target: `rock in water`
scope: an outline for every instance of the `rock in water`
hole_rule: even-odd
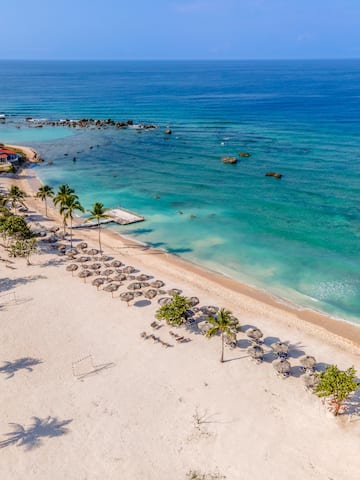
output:
[[[281,179],[283,175],[279,173],[275,172],[268,172],[264,175],[267,176],[271,176],[276,178]]]
[[[236,157],[223,157],[222,160],[223,163],[236,164],[237,162],[237,161]]]

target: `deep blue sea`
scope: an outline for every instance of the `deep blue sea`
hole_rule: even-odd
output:
[[[7,122],[0,126],[0,141],[32,145],[54,166],[45,164],[35,167],[41,180],[56,187],[65,182],[74,187],[86,209],[99,200],[109,207],[120,205],[145,215],[147,222],[117,229],[135,238],[262,289],[291,302],[360,323],[360,61],[335,61],[94,62],[0,62],[0,113],[6,114]],[[109,118],[156,124],[159,128],[152,131],[129,129],[86,130],[51,127],[36,129],[24,120],[27,116],[50,119]],[[236,166],[221,163],[222,156],[237,156],[240,151],[251,152],[251,158],[240,158]],[[268,170],[283,173],[282,180],[264,176]],[[173,135],[163,135],[169,125]]]

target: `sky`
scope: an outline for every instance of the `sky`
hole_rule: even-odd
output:
[[[202,59],[267,59],[360,58],[360,0],[1,0],[1,26],[0,59],[101,59],[105,60]]]

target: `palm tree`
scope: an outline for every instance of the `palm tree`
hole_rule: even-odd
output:
[[[68,195],[68,196],[65,201],[61,204],[60,209],[60,214],[63,215],[64,223],[64,227],[65,229],[67,219],[70,219],[70,239],[71,249],[72,247],[72,225],[73,215],[76,210],[83,212],[84,212],[84,209],[78,200],[78,197],[75,195]]]
[[[221,334],[222,348],[220,362],[224,363],[224,335],[226,334],[230,336],[230,337],[234,337],[234,333],[231,329],[232,321],[232,313],[228,310],[221,308],[218,313],[216,317],[208,317],[207,321],[214,325],[207,331],[206,336],[210,338],[220,332]]]
[[[102,250],[101,243],[101,239],[100,235],[101,227],[100,220],[103,219],[109,218],[109,215],[106,215],[106,209],[105,209],[103,204],[99,202],[97,202],[93,204],[93,209],[88,211],[91,215],[84,221],[87,222],[93,220],[97,220],[98,228],[99,244],[100,254]]]
[[[54,196],[54,192],[53,187],[52,187],[48,185],[44,185],[40,187],[39,187],[38,191],[35,196],[45,202],[45,215],[47,218],[47,198],[50,198]]]
[[[10,200],[11,204],[11,208],[16,208],[17,203],[21,205],[26,208],[26,206],[23,200],[26,196],[27,196],[25,192],[21,190],[18,186],[14,185],[11,185],[10,189],[7,194],[6,196],[8,200]]]
[[[69,196],[73,196],[75,199],[79,199],[77,195],[75,195],[75,191],[71,188],[70,188],[68,184],[64,184],[60,185],[59,189],[56,195],[53,200],[54,205],[60,204],[60,212],[61,214],[61,209],[63,205],[65,205],[66,202],[69,197]],[[63,219],[64,235],[65,235],[66,222],[65,218]]]

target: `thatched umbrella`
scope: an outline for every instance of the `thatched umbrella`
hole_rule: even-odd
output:
[[[152,277],[146,274],[141,274],[135,277],[137,281],[139,281],[143,282],[148,280]]]
[[[74,256],[78,254],[80,252],[77,249],[73,248],[72,248],[70,249],[66,252],[67,257],[68,256]]]
[[[286,343],[282,342],[277,342],[272,344],[271,345],[271,346],[274,352],[279,356],[285,356],[287,355],[289,350],[289,346]]]
[[[246,334],[248,337],[256,342],[260,342],[259,341],[263,336],[263,334],[260,329],[256,328],[252,328],[248,330],[247,330]]]
[[[88,256],[89,255],[94,256],[99,254],[99,250],[98,250],[94,248],[87,251]]]
[[[103,255],[99,257],[99,260],[103,262],[108,262],[112,260],[112,257],[104,255]]]
[[[312,374],[307,374],[303,376],[303,380],[306,388],[310,388],[308,389],[314,388],[318,385],[319,381],[319,379],[316,375]]]
[[[83,278],[85,283],[86,283],[86,278],[92,276],[93,274],[94,273],[88,270],[83,270],[77,275],[81,278]]]
[[[122,301],[126,301],[129,307],[129,302],[134,299],[134,294],[131,292],[121,292],[119,296]]]
[[[199,304],[200,301],[199,301],[198,297],[191,297],[188,299],[188,303],[190,307],[193,307]]]
[[[96,278],[92,281],[92,285],[97,287],[98,290],[100,286],[104,284],[106,279],[102,277],[98,277]]]
[[[163,305],[169,304],[171,303],[173,299],[169,297],[163,297],[158,299],[158,304]]]
[[[142,292],[138,290],[134,291],[133,292],[134,297],[139,297],[143,295],[143,292]]]
[[[140,282],[135,282],[131,283],[126,287],[130,290],[137,290],[142,288],[142,286]]]
[[[77,261],[81,263],[90,261],[91,259],[91,257],[89,256],[82,256],[78,258]]]
[[[54,226],[50,228],[49,231],[53,233],[57,233],[55,232],[59,231],[59,227],[58,226]]]
[[[127,278],[128,277],[124,274],[121,273],[112,278],[116,281],[120,281],[121,282],[126,280]]]
[[[182,290],[175,288],[168,290],[167,294],[172,296],[176,294],[179,295],[182,293]]]
[[[134,272],[135,270],[136,269],[132,266],[127,266],[123,269],[123,273],[130,274]]]
[[[119,289],[120,285],[112,283],[111,283],[107,285],[103,288],[104,291],[111,292],[113,298],[113,293]]]
[[[69,264],[68,266],[67,264],[66,270],[72,272],[72,276],[74,271],[75,272],[78,268],[79,268],[77,264]]]
[[[89,268],[91,268],[93,270],[98,270],[102,267],[101,263],[95,263],[89,266]]]
[[[316,360],[315,357],[307,355],[301,358],[300,357],[300,362],[305,369],[306,370],[310,370],[310,371],[314,370],[316,364]]]
[[[157,292],[158,294],[157,290],[153,289],[150,289],[144,292],[144,296],[148,299],[153,299],[155,296],[156,298]]]
[[[123,264],[122,262],[118,260],[115,260],[111,262],[111,267],[118,268],[124,265]]]
[[[106,270],[102,272],[102,276],[103,275],[107,277],[113,274],[114,272],[114,270],[110,269],[106,269]]]
[[[199,308],[205,315],[214,315],[218,312],[219,308],[215,306],[204,306]]]
[[[274,368],[277,372],[278,373],[285,376],[289,375],[291,368],[289,361],[285,360],[278,360],[273,362],[273,366]]]
[[[156,280],[150,283],[151,287],[156,288],[160,288],[164,286],[166,284],[161,280]]]
[[[64,245],[59,245],[58,244],[57,249],[60,253],[64,253],[66,250],[66,246]]]
[[[88,248],[88,244],[85,242],[81,242],[78,246],[78,248],[83,249],[81,250],[86,249]]]
[[[264,351],[262,347],[258,345],[250,345],[252,346],[248,347],[247,351],[250,357],[256,360],[261,360],[263,359]]]
[[[142,282],[138,282],[140,283],[142,288],[145,288],[150,286],[151,285],[147,282],[143,281]]]

